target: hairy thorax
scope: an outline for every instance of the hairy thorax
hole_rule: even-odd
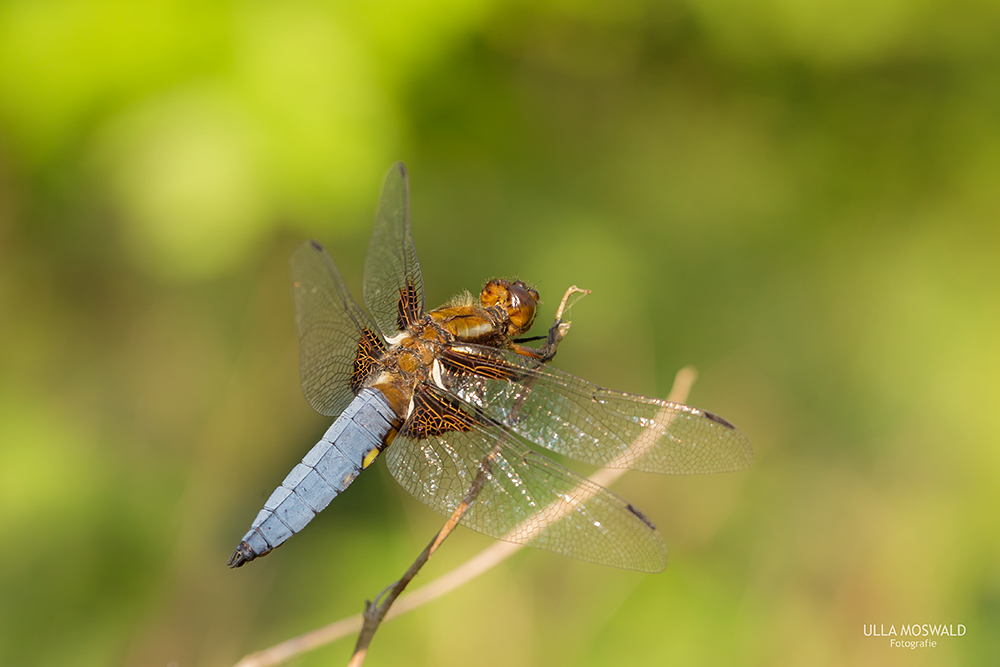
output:
[[[425,383],[446,389],[440,359],[443,351],[450,343],[463,342],[504,349],[523,349],[514,344],[514,338],[528,330],[533,322],[538,301],[538,292],[519,281],[491,280],[482,289],[477,303],[469,294],[463,295],[415,320],[409,321],[403,316],[413,309],[400,307],[400,322],[403,328],[398,334],[385,338],[385,347],[373,338],[362,341],[355,364],[360,386],[374,387],[382,392],[397,415],[405,421],[414,409],[413,398],[419,384]]]

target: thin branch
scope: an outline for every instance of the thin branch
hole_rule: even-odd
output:
[[[498,442],[480,464],[477,474],[465,496],[441,529],[399,581],[394,584],[384,598],[380,595],[373,601],[366,601],[366,607],[363,616],[364,621],[357,640],[354,653],[349,663],[349,667],[360,667],[365,659],[368,647],[386,615],[398,597],[459,523],[461,519],[481,491],[501,446]]]
[[[386,605],[389,596],[378,607],[383,608],[371,634],[381,621],[390,619],[413,610],[459,587],[495,566],[522,548],[522,544],[498,541],[461,565],[430,583],[398,599],[398,603]],[[296,656],[362,630],[365,623],[364,614],[356,614],[259,652],[244,657],[235,667],[274,667]],[[389,594],[393,601],[457,524],[467,507],[464,501],[416,561]],[[654,432],[659,432],[669,424],[671,417],[669,410],[664,410],[652,420],[651,424],[615,461],[634,460],[652,445],[655,440]],[[573,493],[568,494],[572,501],[559,500],[542,510],[538,531],[558,520],[576,504],[588,498],[591,492],[579,486]],[[684,404],[696,376],[696,370],[686,366],[678,372],[667,401]],[[602,468],[588,478],[592,482],[607,487],[625,473],[625,468]],[[359,635],[358,647],[350,665],[361,665],[367,649],[367,643],[362,647]],[[527,523],[514,530],[524,540]],[[533,523],[539,520],[537,514],[528,521]],[[467,500],[474,490],[470,488]],[[360,653],[360,662],[354,662]]]

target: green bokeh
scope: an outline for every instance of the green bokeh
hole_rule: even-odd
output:
[[[690,400],[739,424],[756,448],[754,468],[739,474],[686,479],[630,474],[615,487],[657,522],[672,553],[667,572],[647,577],[528,551],[443,599],[381,628],[367,664],[502,665],[990,665],[1000,663],[1000,439],[993,412],[1000,399],[1000,9],[991,3],[926,1],[480,2],[241,3],[49,1],[0,3],[0,532],[0,665],[220,665],[350,613],[402,572],[440,523],[376,465],[284,549],[237,572],[224,563],[263,500],[326,427],[300,395],[287,259],[298,241],[313,236],[328,247],[357,296],[368,232],[383,175],[395,159],[410,166],[415,239],[431,304],[500,274],[538,282],[546,322],[569,284],[590,288],[555,365],[607,386],[664,397],[678,368],[693,363],[701,373]],[[892,649],[863,626],[962,622],[969,633],[924,651]],[[490,542],[464,530],[452,537],[420,580],[445,572]],[[298,659],[296,665],[346,664],[351,639]]]

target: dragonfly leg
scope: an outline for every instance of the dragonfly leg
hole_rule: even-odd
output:
[[[557,347],[559,343],[565,335],[569,328],[569,323],[564,323],[558,318],[549,331],[548,336],[544,337],[546,341],[545,345],[539,348],[533,348],[515,343],[511,345],[512,351],[527,357],[539,360],[544,363],[550,360],[555,356]]]
[[[512,351],[527,357],[540,360],[544,363],[552,359],[555,355],[559,344],[570,328],[570,322],[564,322],[563,317],[566,312],[578,299],[590,293],[590,290],[581,289],[574,285],[568,288],[562,299],[556,314],[554,323],[545,338],[546,344],[539,348],[532,348],[519,344],[515,341],[511,346]],[[536,340],[542,337],[538,337],[526,340]]]

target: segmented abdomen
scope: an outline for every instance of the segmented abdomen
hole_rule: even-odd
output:
[[[303,529],[308,522],[328,505],[334,497],[346,489],[362,469],[371,463],[383,448],[398,419],[381,392],[369,388],[361,391],[299,464],[295,466],[266,502],[228,563],[232,569],[266,554]]]

